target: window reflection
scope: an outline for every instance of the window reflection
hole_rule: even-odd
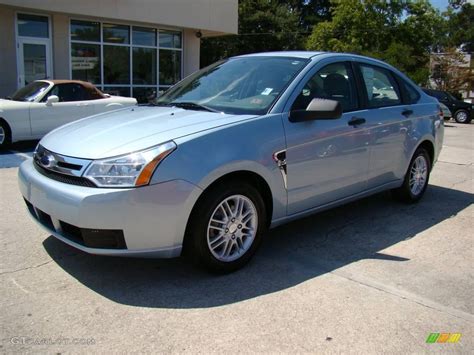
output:
[[[35,15],[27,14],[18,14],[17,22],[18,28],[18,36],[32,37],[49,38],[49,34],[48,17],[44,16]]]

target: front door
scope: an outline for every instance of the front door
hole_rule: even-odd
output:
[[[50,45],[49,40],[37,39],[18,39],[18,67],[19,71],[18,84],[20,88],[36,80],[52,78],[52,65],[50,53]]]
[[[318,120],[293,123],[283,116],[287,145],[286,160],[287,166],[288,215],[293,214],[338,200],[360,192],[366,189],[367,181],[369,154],[368,145],[370,140],[368,130],[361,117],[365,114],[359,110],[359,101],[352,69],[350,62],[336,62],[317,68],[315,72],[298,91],[298,95],[289,110],[305,109],[313,98],[322,98],[340,101],[344,112],[342,118],[329,120]]]

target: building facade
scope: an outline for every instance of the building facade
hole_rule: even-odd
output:
[[[34,80],[47,78],[54,79],[77,79],[91,82],[106,93],[135,97],[143,103],[152,92],[162,91],[199,68],[200,37],[237,33],[238,0],[40,0],[0,0],[0,98],[10,95],[19,88]]]

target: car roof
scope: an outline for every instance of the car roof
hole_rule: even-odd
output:
[[[233,57],[233,58],[252,57],[259,57],[263,56],[274,57],[283,57],[298,58],[311,59],[318,56],[331,56],[346,57],[352,59],[356,59],[363,60],[378,64],[395,69],[387,63],[381,60],[374,58],[360,55],[352,53],[336,52],[316,51],[275,51],[273,52],[266,52],[247,54]]]
[[[315,51],[276,51],[272,52],[265,52],[246,54],[238,56],[236,56],[233,58],[248,57],[266,56],[273,57],[288,57],[301,58],[308,59],[318,55],[326,53],[327,52]]]
[[[59,79],[55,79],[51,80],[49,79],[45,79],[43,80],[35,80],[37,81],[51,83],[55,85],[57,84],[61,84],[74,83],[82,85],[86,87],[91,88],[97,89],[94,85],[88,82],[83,81],[79,80],[75,80]]]

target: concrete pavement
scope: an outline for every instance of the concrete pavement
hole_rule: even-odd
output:
[[[473,351],[474,301],[473,254],[473,200],[474,125],[447,123],[444,150],[432,174],[429,190],[418,205],[406,205],[395,202],[384,193],[271,230],[253,261],[244,269],[230,275],[215,277],[195,268],[182,260],[149,260],[110,258],[87,255],[63,244],[41,230],[28,216],[16,183],[17,168],[0,169],[0,244],[0,352],[46,352],[50,353],[85,352],[172,352],[176,353],[243,352],[354,352],[361,353],[441,351],[467,353]],[[434,332],[463,333],[457,344],[426,344],[427,335]]]

